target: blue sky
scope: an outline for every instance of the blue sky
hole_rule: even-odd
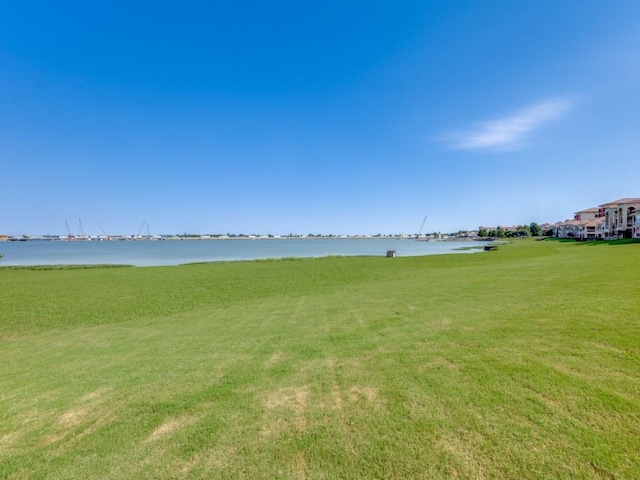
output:
[[[136,234],[145,219],[152,233],[312,233],[335,234],[417,233],[426,214],[426,231],[450,232],[485,225],[506,225],[563,220],[578,210],[640,193],[640,1],[408,1],[274,2],[162,1],[58,2],[25,0],[0,4],[0,234],[65,234],[65,218],[74,233],[79,233],[79,218],[87,234]]]

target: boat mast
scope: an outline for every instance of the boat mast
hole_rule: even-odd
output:
[[[427,220],[427,217],[426,214],[424,218],[418,234],[417,237],[418,239],[421,236],[422,232]]]

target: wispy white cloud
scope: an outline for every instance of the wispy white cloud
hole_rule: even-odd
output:
[[[449,141],[453,149],[478,150],[514,150],[524,148],[529,134],[546,123],[562,116],[571,108],[572,102],[567,99],[556,98],[540,102],[507,116],[479,123],[476,127],[467,131],[455,132],[444,136],[444,140]]]

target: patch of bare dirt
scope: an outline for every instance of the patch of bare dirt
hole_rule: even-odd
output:
[[[281,351],[278,351],[273,354],[267,361],[267,366],[271,366],[279,362],[286,357],[285,353]]]
[[[65,412],[60,416],[58,420],[58,424],[63,428],[70,429],[79,425],[82,423],[88,412],[88,408],[84,407],[75,407]]]
[[[436,443],[436,448],[446,452],[453,456],[456,460],[458,467],[454,473],[456,477],[471,478],[480,480],[488,478],[482,467],[476,459],[473,452],[466,444],[468,442],[463,442],[456,438],[450,437],[443,437]]]
[[[170,418],[166,419],[164,423],[158,427],[145,439],[144,443],[148,443],[153,442],[165,436],[169,435],[182,428],[189,425],[194,424],[197,418],[186,416],[185,417],[175,418]]]
[[[0,454],[1,454],[11,447],[12,444],[18,439],[19,435],[19,431],[14,431],[3,435],[0,439]]]
[[[80,401],[85,402],[95,400],[110,392],[113,389],[110,387],[101,387],[81,397]]]
[[[308,476],[308,471],[309,463],[308,454],[305,452],[296,452],[293,457],[288,463],[289,469],[291,473],[293,478],[300,479],[306,479]]]
[[[276,433],[288,428],[292,428],[298,431],[305,431],[307,428],[307,420],[306,416],[308,409],[310,390],[309,385],[304,386],[281,388],[269,395],[265,402],[265,406],[270,412],[271,421],[267,421],[263,430],[263,433],[268,435]]]
[[[378,391],[374,387],[368,386],[353,386],[349,388],[347,395],[350,402],[356,402],[363,399],[372,404],[379,404],[380,400],[378,395]]]

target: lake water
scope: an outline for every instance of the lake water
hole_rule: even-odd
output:
[[[231,261],[291,257],[319,257],[332,255],[351,256],[363,255],[370,256],[384,256],[387,250],[395,250],[398,257],[454,253],[471,253],[479,250],[455,250],[462,247],[479,246],[478,242],[428,242],[403,239],[243,239],[239,240],[181,240],[145,241],[37,242],[0,242],[0,253],[5,256],[0,261],[1,266],[118,264],[141,266],[152,266],[175,265],[200,262]]]

